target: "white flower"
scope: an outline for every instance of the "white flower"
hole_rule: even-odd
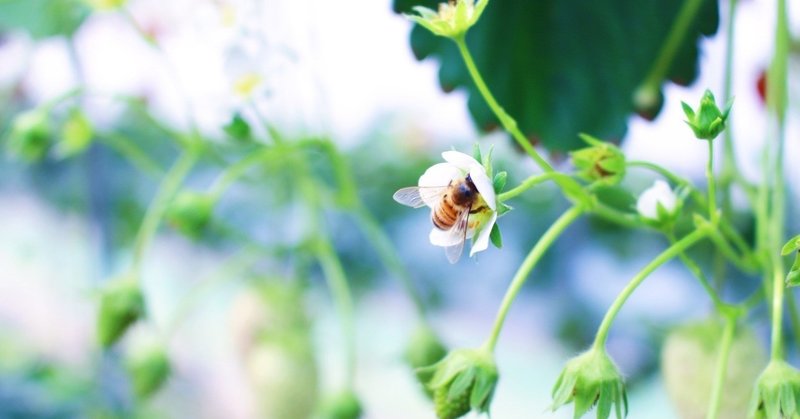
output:
[[[419,179],[420,195],[426,205],[434,211],[441,201],[441,187],[449,185],[452,180],[461,179],[468,176],[478,191],[479,195],[478,201],[472,205],[473,209],[483,206],[483,210],[470,214],[466,236],[472,239],[471,256],[478,252],[485,250],[488,246],[491,231],[497,219],[497,210],[496,196],[492,182],[489,178],[484,167],[476,160],[470,156],[456,151],[447,151],[441,154],[446,163],[439,163],[429,168]],[[434,245],[456,250],[453,255],[448,250],[448,257],[452,263],[457,260],[465,237],[463,231],[459,232],[455,227],[445,231],[434,226],[429,235],[430,241]]]
[[[653,185],[642,193],[638,199],[636,207],[638,212],[645,218],[658,221],[662,218],[659,213],[658,209],[659,205],[666,211],[666,215],[671,215],[675,213],[678,204],[678,200],[676,195],[667,182],[660,180],[656,180]]]
[[[411,20],[421,25],[436,35],[452,38],[457,38],[463,36],[469,28],[476,23],[488,3],[488,0],[478,0],[477,4],[472,0],[452,0],[445,3],[440,3],[438,13],[431,9],[425,7],[419,6],[414,7],[414,11],[419,15],[405,15]]]

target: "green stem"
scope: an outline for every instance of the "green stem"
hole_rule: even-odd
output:
[[[114,132],[106,133],[95,133],[96,139],[115,151],[128,160],[128,162],[142,172],[157,178],[159,178],[164,175],[164,171],[157,162],[151,158],[130,139],[121,134]]]
[[[391,242],[379,224],[360,202],[358,206],[352,213],[361,229],[367,237],[367,239],[374,247],[383,263],[400,281],[415,308],[418,315],[421,319],[425,319],[425,307],[419,293],[412,283],[411,277],[396,252]]]
[[[646,278],[656,269],[660,266],[686,250],[708,235],[707,228],[700,228],[680,240],[661,253],[636,275],[621,292],[611,306],[604,317],[596,335],[593,346],[596,349],[600,349],[605,345],[610,327],[619,311],[629,297],[640,284]]]
[[[732,131],[729,120],[728,125],[723,134],[722,150],[723,158],[720,179],[720,188],[722,196],[722,201],[723,215],[729,215],[732,213],[731,190],[731,185],[734,180],[741,177],[735,153]],[[732,94],[733,64],[733,56],[734,52],[733,43],[735,31],[735,19],[738,0],[731,0],[728,2],[729,8],[729,13],[727,17],[726,48],[722,102],[726,104],[730,101]]]
[[[465,39],[462,37],[454,40],[473,81],[484,99],[504,128],[515,140],[518,144],[537,164],[544,172],[549,173],[556,172],[552,165],[548,162],[538,153],[518,127],[517,123],[499,104],[489,89],[480,73],[468,48]],[[574,193],[569,193],[566,191],[580,191],[585,195],[580,185],[571,178],[567,177],[554,177],[555,181],[566,195],[575,198],[581,198],[586,196],[574,196]]]
[[[224,192],[234,183],[240,178],[246,174],[254,165],[268,161],[277,156],[284,156],[285,154],[272,147],[265,147],[257,150],[246,156],[239,161],[229,166],[217,177],[209,188],[209,194],[215,199],[219,199]]]
[[[714,154],[713,149],[713,140],[707,140],[708,146],[708,157],[706,169],[706,174],[708,185],[708,202],[709,220],[717,226],[719,217],[716,207],[716,200],[715,181],[713,167]]]
[[[727,316],[725,319],[725,325],[720,346],[712,389],[710,401],[706,417],[708,419],[717,419],[721,405],[722,393],[728,368],[728,361],[733,341],[737,320],[736,316]]]
[[[569,178],[569,176],[558,172],[548,172],[541,174],[531,176],[514,188],[502,193],[498,197],[498,201],[503,202],[509,200],[521,194],[527,190],[546,181],[560,177]]]
[[[772,320],[771,325],[771,360],[783,360],[782,335],[782,323],[783,313],[784,291],[784,279],[782,273],[779,269],[774,269],[773,276]]]
[[[666,77],[672,65],[674,58],[683,42],[698,11],[704,0],[686,0],[680,10],[676,18],[668,36],[647,76],[638,90],[652,92],[657,91],[661,83]]]
[[[138,232],[134,247],[131,271],[137,279],[140,277],[142,261],[146,249],[156,232],[170,201],[198,159],[198,153],[193,147],[182,152],[180,156],[164,177],[154,198],[147,210]]]
[[[558,218],[542,236],[531,250],[514,276],[506,292],[495,319],[493,327],[490,335],[484,346],[490,351],[494,351],[500,333],[509,309],[528,277],[531,271],[549,248],[562,233],[565,229],[581,216],[586,210],[580,206],[573,206]]]
[[[228,259],[216,270],[209,275],[204,276],[199,280],[199,284],[182,297],[165,329],[165,337],[168,339],[174,336],[177,331],[186,318],[199,301],[207,294],[218,286],[228,281],[239,279],[241,274],[259,260],[259,252],[252,248],[240,252]]]
[[[342,323],[343,333],[345,338],[346,356],[345,367],[346,387],[351,390],[354,384],[356,357],[354,313],[354,305],[350,288],[341,262],[332,245],[328,239],[320,237],[316,244],[318,259],[323,270],[326,281],[333,295],[338,313]]]
[[[701,269],[690,257],[683,252],[681,252],[678,256],[684,264],[693,274],[699,281],[704,289],[711,299],[716,309],[721,312],[725,304],[719,297],[717,293],[711,285],[710,282]],[[677,244],[677,241],[672,233],[667,235],[671,245]]]

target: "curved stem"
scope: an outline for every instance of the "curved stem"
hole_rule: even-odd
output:
[[[506,292],[495,319],[492,331],[484,346],[490,351],[494,351],[498,338],[506,317],[511,305],[527,279],[531,271],[535,266],[547,250],[562,233],[565,229],[581,216],[586,210],[580,206],[573,206],[558,218],[542,236],[526,257],[518,270],[514,276]]]
[[[641,283],[644,279],[660,266],[675,257],[707,236],[708,232],[705,228],[701,228],[684,237],[680,240],[661,253],[636,275],[621,292],[617,297],[609,309],[604,317],[596,335],[593,346],[596,348],[601,348],[605,345],[610,327],[617,314],[631,294]]]
[[[728,361],[733,341],[737,320],[736,316],[727,316],[725,319],[725,326],[720,344],[714,379],[712,383],[712,389],[710,401],[706,417],[708,419],[717,419],[721,405],[722,393],[728,368]]]
[[[356,356],[354,314],[354,305],[350,288],[342,264],[332,245],[328,239],[320,237],[316,244],[317,256],[324,273],[326,281],[333,295],[340,318],[345,339],[346,355],[345,367],[346,387],[352,390],[354,383]]]
[[[267,161],[274,156],[285,155],[270,147],[265,148],[260,148],[243,158],[239,161],[229,166],[222,171],[209,188],[209,194],[215,199],[219,199],[224,192],[234,183],[243,176],[255,165]]]
[[[707,140],[708,146],[708,157],[706,169],[706,174],[708,185],[708,203],[709,219],[711,223],[716,225],[718,223],[719,215],[717,214],[716,203],[715,179],[713,169],[714,152],[713,149],[713,140]]]
[[[242,251],[231,257],[212,273],[201,278],[199,284],[182,297],[166,326],[164,335],[166,339],[172,338],[188,315],[202,297],[219,285],[228,281],[239,279],[241,273],[251,267],[259,258],[258,253],[255,248],[251,248]]]
[[[372,243],[384,265],[399,279],[402,285],[413,304],[420,319],[425,319],[425,307],[423,303],[422,298],[417,290],[414,286],[409,273],[399,258],[392,244],[378,223],[367,210],[363,205],[359,203],[358,207],[352,212],[361,229],[367,237],[368,241]]]
[[[539,154],[520,130],[516,122],[498,103],[486,84],[481,75],[466,44],[465,39],[462,37],[454,40],[459,50],[464,62],[473,81],[484,99],[504,128],[515,140],[518,144],[537,164],[545,173],[556,172],[552,165],[548,162]],[[554,179],[559,186],[566,195],[575,198],[581,198],[585,197],[585,193],[577,182],[570,178],[555,177]],[[574,196],[576,191],[581,191],[582,196]]]
[[[549,172],[537,175],[533,175],[529,177],[517,186],[498,195],[498,200],[502,202],[513,198],[521,194],[527,190],[546,181],[560,177],[569,178],[568,175],[557,172]]]
[[[167,208],[171,200],[188,174],[198,158],[198,153],[193,147],[182,152],[180,156],[164,177],[154,198],[147,210],[138,232],[134,246],[132,264],[132,272],[138,281],[141,271],[141,266],[145,250],[155,234]]]
[[[135,145],[135,142],[121,134],[116,132],[101,133],[95,132],[95,138],[124,157],[132,165],[142,172],[157,178],[159,178],[164,175],[164,171],[157,162],[147,155],[142,149]]]
[[[711,299],[717,311],[722,312],[725,303],[721,300],[700,267],[687,255],[682,251],[678,256],[684,264],[693,274],[699,281],[704,289]],[[677,243],[677,241],[673,234],[668,234],[669,243],[673,245]]]

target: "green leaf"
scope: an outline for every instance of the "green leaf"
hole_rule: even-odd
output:
[[[492,243],[495,247],[499,249],[502,248],[502,238],[500,230],[498,225],[494,224],[490,233],[490,239]]]
[[[480,162],[483,160],[481,151],[480,146],[476,141],[473,145],[473,157],[476,161]]]
[[[243,118],[241,114],[237,112],[233,116],[229,122],[223,127],[223,131],[232,138],[236,140],[246,141],[251,139],[251,128],[248,122]]]
[[[642,0],[505,0],[490,2],[480,20],[467,35],[467,43],[486,82],[500,104],[514,118],[527,137],[540,141],[547,149],[562,151],[578,148],[583,143],[574,135],[579,132],[590,132],[601,138],[621,138],[625,133],[628,116],[636,111],[632,97],[649,72],[669,33],[684,1]],[[412,50],[418,59],[431,58],[440,63],[439,81],[445,91],[463,87],[469,92],[468,108],[477,125],[487,130],[498,126],[498,121],[472,83],[456,47],[449,39],[435,36],[416,24],[411,34]],[[669,79],[681,84],[689,84],[697,77],[698,59],[698,40],[717,31],[719,19],[718,1],[704,0],[667,73]],[[416,4],[434,8],[442,0],[394,0],[394,10],[408,13]]]
[[[22,30],[28,33],[33,38],[38,39],[61,35],[70,36],[75,32],[89,13],[88,7],[81,0],[0,0],[0,31],[7,30]]]

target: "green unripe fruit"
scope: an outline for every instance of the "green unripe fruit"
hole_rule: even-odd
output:
[[[710,399],[712,387],[724,325],[721,321],[711,320],[679,326],[669,334],[664,344],[661,357],[661,369],[667,391],[681,418],[700,418],[705,417]],[[753,384],[767,362],[764,350],[752,331],[741,324],[737,329],[730,351],[726,375],[724,383],[719,417],[741,417],[746,410],[753,388]]]
[[[126,368],[131,379],[133,390],[137,398],[141,399],[145,399],[156,393],[163,385],[167,380],[171,372],[170,362],[163,348],[159,346],[151,346],[134,352],[126,362]]]

